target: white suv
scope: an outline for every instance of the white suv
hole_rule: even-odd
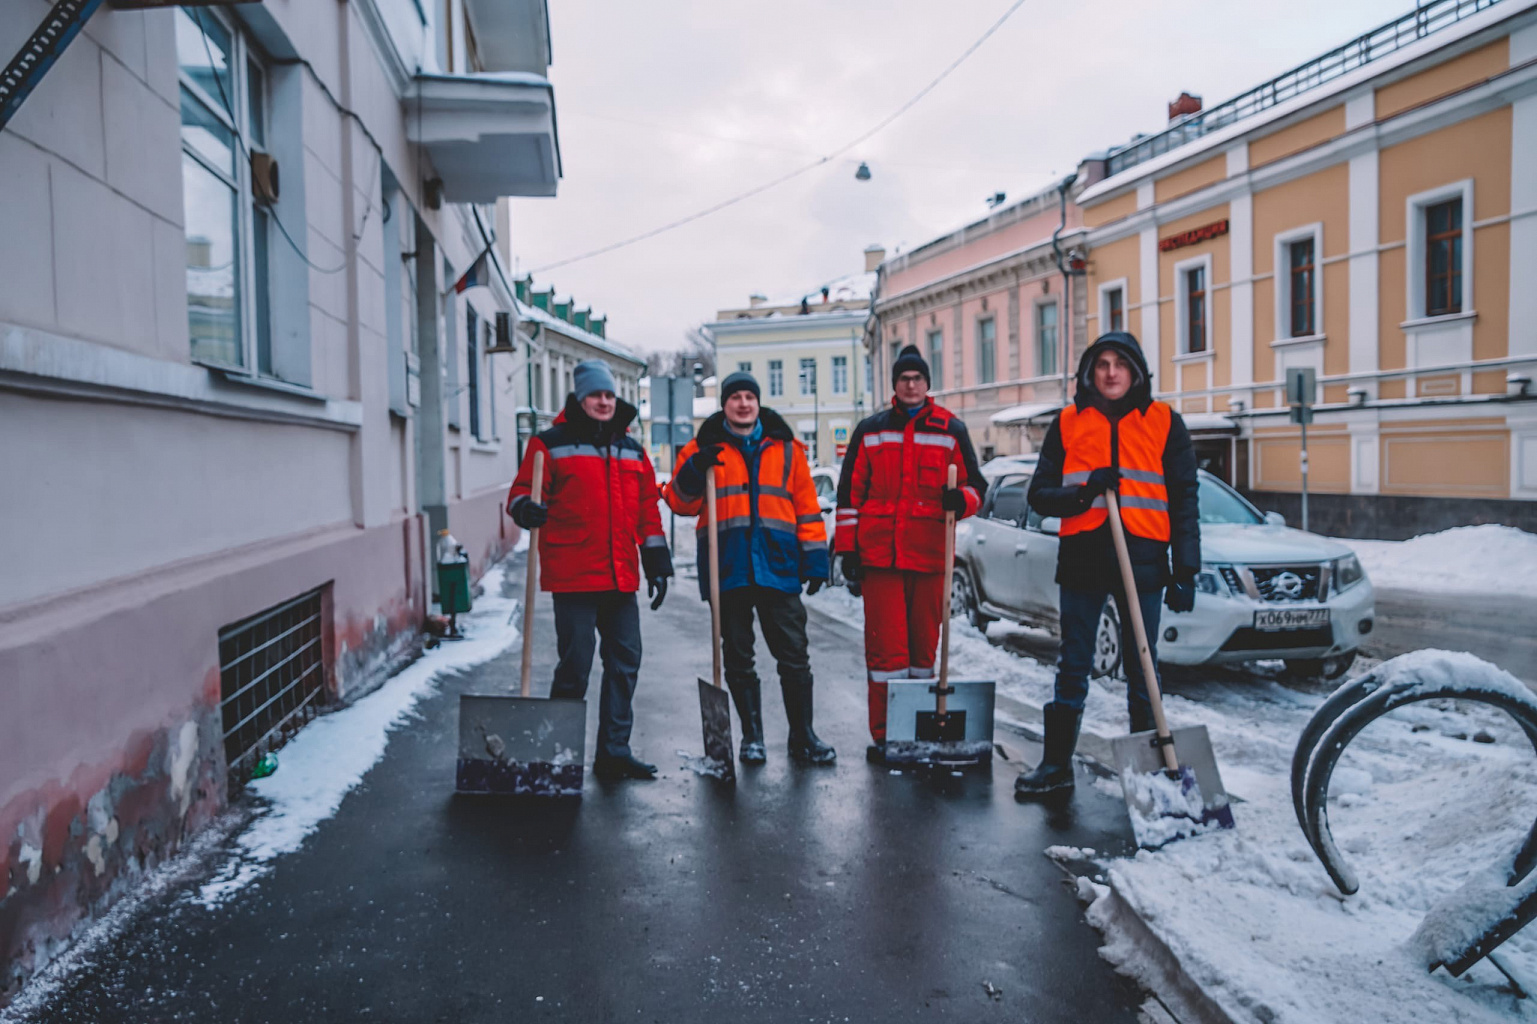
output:
[[[1180,615],[1164,609],[1157,643],[1160,660],[1177,666],[1282,658],[1294,676],[1336,678],[1346,671],[1374,621],[1374,591],[1354,553],[1339,541],[1286,527],[1278,513],[1261,513],[1233,489],[1202,470],[1199,485],[1202,562],[1194,611]],[[980,629],[1000,618],[1058,631],[1058,587],[1055,581],[1059,520],[1041,517],[1026,505],[1029,475],[1011,474],[995,481],[978,516],[958,523],[952,605]],[[1121,660],[1119,623],[1113,602],[1106,602],[1096,641],[1095,674],[1113,674]]]

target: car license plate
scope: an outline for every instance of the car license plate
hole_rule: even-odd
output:
[[[1266,631],[1279,631],[1315,628],[1328,625],[1330,621],[1329,608],[1316,608],[1312,609],[1268,609],[1254,611],[1254,629]]]

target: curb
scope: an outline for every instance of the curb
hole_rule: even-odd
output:
[[[1112,885],[1107,894],[1096,900],[1089,908],[1089,922],[1104,934],[1108,944],[1115,940],[1130,944],[1140,955],[1134,972],[1125,971],[1153,995],[1162,1008],[1182,1024],[1247,1024],[1231,1017],[1201,986],[1191,979],[1167,944],[1145,922]]]

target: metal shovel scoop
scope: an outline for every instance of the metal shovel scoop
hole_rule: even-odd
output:
[[[706,471],[706,503],[708,519],[708,565],[712,632],[712,661],[713,683],[702,678],[698,679],[705,756],[712,774],[724,781],[735,782],[731,720],[731,699],[722,684],[722,672],[717,497],[714,467]]]
[[[1116,491],[1105,492],[1111,530],[1141,664],[1155,723],[1155,730],[1112,739],[1112,750],[1138,845],[1152,850],[1175,840],[1214,829],[1231,829],[1236,826],[1205,725],[1170,731],[1165,718],[1157,676],[1137,594]]]

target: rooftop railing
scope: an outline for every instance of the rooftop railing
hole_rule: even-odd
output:
[[[1209,109],[1190,115],[1162,132],[1134,140],[1131,144],[1111,151],[1107,159],[1107,176],[1112,176],[1204,136],[1287,101],[1389,55],[1413,43],[1499,3],[1501,0],[1432,0],[1397,19],[1372,30],[1327,53],[1287,71],[1253,89]]]

